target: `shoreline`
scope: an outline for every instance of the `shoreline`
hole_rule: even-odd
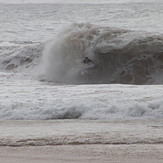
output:
[[[92,120],[50,120],[44,121],[46,120],[39,121],[35,120],[31,121],[0,121],[0,146],[34,146],[57,145],[82,145],[97,144],[120,145],[127,144],[125,145],[138,144],[163,144],[163,132],[162,128],[163,120],[135,120],[125,121],[127,120],[119,121],[114,121]]]
[[[163,120],[132,120],[114,121],[92,120],[49,120],[35,121],[37,120],[29,121],[13,121],[0,121],[0,160],[4,163],[19,163],[17,162],[28,163],[64,163],[68,162],[73,163],[135,163],[163,163],[163,134],[162,125]]]

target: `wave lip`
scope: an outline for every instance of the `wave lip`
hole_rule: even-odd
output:
[[[163,73],[163,35],[154,35],[149,33],[137,32],[115,28],[95,26],[95,25],[83,23],[79,24],[76,23],[71,25],[65,29],[57,35],[55,40],[51,40],[47,45],[44,51],[43,59],[44,58],[45,73],[47,80],[59,82],[64,83],[112,83],[135,84],[163,84],[163,78],[160,77]],[[86,56],[90,58],[99,68],[92,70],[88,70],[82,63],[82,61]]]

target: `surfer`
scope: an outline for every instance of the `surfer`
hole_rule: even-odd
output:
[[[87,57],[86,56],[82,63],[87,64],[92,63],[93,64],[92,60],[91,60]]]
[[[92,70],[97,68],[98,67],[92,60],[87,57],[86,56],[82,63],[86,65],[85,68],[89,70]]]

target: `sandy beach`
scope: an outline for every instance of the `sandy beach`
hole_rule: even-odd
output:
[[[21,147],[1,147],[0,150],[0,158],[1,162],[6,163],[41,163],[63,163],[67,162],[78,163],[129,163],[162,163],[163,161],[163,144],[153,145],[146,144],[142,145],[103,145],[99,144],[97,145],[70,145],[48,146],[41,146],[33,147],[29,146]]]

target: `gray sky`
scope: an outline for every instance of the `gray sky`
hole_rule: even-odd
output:
[[[87,3],[91,2],[96,3],[102,3],[106,2],[105,3],[113,1],[125,1],[123,0],[0,0],[0,3],[70,3],[68,2],[73,3]]]
[[[111,1],[109,0],[0,0],[0,3],[66,3],[73,2],[71,3],[76,2],[76,3],[83,2],[95,2],[93,1],[97,2],[98,1],[99,2],[104,1],[102,2]]]
[[[0,0],[0,3],[112,3],[127,2],[152,2],[152,1],[154,2],[159,1],[159,2],[163,1],[163,0]]]
[[[55,3],[59,1],[59,0],[0,0],[0,3]],[[61,1],[63,0],[60,0]]]

